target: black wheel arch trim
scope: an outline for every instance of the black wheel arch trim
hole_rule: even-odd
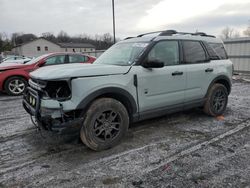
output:
[[[121,88],[115,87],[108,87],[104,88],[97,90],[90,94],[86,97],[78,104],[77,109],[82,109],[86,110],[89,106],[95,99],[103,96],[104,97],[108,95],[111,99],[113,94],[113,96],[117,96],[124,97],[122,98],[129,101],[119,101],[122,102],[124,105],[124,102],[129,102],[129,105],[130,103],[132,109],[127,109],[129,112],[131,116],[132,116],[137,113],[137,104],[133,96],[127,91]],[[115,99],[116,99],[116,97],[112,97]],[[125,106],[127,108],[126,103]]]
[[[219,76],[214,79],[213,80],[210,84],[207,91],[206,96],[207,97],[209,91],[212,86],[216,83],[221,80],[226,81],[227,85],[228,83],[229,88],[227,87],[226,87],[228,90],[228,96],[230,94],[231,90],[231,88],[232,84],[230,80],[227,76],[223,75],[221,75]]]

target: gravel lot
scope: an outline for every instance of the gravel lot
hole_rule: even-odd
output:
[[[1,94],[0,99],[0,187],[250,187],[250,82],[242,79],[234,82],[227,109],[223,117],[215,118],[204,115],[201,110],[196,109],[170,115],[132,125],[126,137],[119,146],[106,151],[98,152],[92,151],[79,142],[77,138],[55,135],[43,131],[41,135],[33,126],[28,115],[23,109],[21,103],[21,97],[11,97]]]

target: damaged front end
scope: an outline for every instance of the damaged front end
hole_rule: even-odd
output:
[[[70,79],[45,81],[32,78],[29,81],[29,86],[24,93],[23,104],[25,110],[32,116],[34,116],[37,122],[38,126],[43,128],[43,129],[55,132],[62,134],[67,133],[72,133],[80,130],[83,120],[80,115],[82,111],[78,110],[74,110],[74,106],[71,101],[71,90]]]

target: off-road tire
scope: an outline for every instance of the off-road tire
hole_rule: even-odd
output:
[[[215,116],[215,117],[223,114],[226,108],[228,100],[228,92],[225,86],[221,84],[217,84],[217,83],[210,88],[207,95],[205,104],[203,110],[205,113],[211,116]],[[216,100],[222,102],[218,102],[222,105],[218,105],[218,108],[220,109],[216,110],[217,107],[215,107]],[[218,98],[218,97],[221,92],[221,97]]]
[[[119,143],[126,133],[128,129],[129,125],[129,116],[127,110],[122,103],[117,100],[110,98],[101,98],[95,100],[90,106],[84,116],[84,121],[82,127],[80,131],[80,137],[82,141],[85,145],[93,150],[98,151],[105,150],[111,148]]]
[[[5,81],[4,87],[4,91],[9,95],[14,96],[22,95],[24,91],[27,86],[27,82],[26,79],[23,78],[18,76],[14,76],[9,78]],[[16,93],[11,90],[10,85],[10,84],[15,82],[16,80],[20,85],[22,82],[23,86],[22,88],[21,86],[22,92],[16,92]]]

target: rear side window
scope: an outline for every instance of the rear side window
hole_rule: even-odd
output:
[[[209,45],[213,48],[216,53],[220,58],[221,59],[227,59],[227,54],[224,47],[222,43],[209,43]]]
[[[212,49],[211,44],[210,46],[207,42],[203,41],[203,45],[204,44],[206,48],[210,59],[213,60],[217,60],[221,59],[219,55],[217,55],[217,54],[213,48]]]
[[[184,58],[186,63],[201,63],[206,61],[206,54],[200,42],[198,41],[184,41],[182,42],[184,53]]]
[[[69,55],[69,63],[82,63],[87,61],[89,59],[85,56],[77,55]]]

